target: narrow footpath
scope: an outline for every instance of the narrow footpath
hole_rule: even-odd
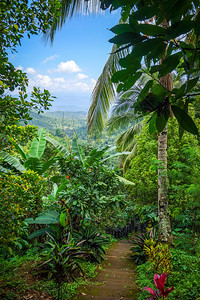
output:
[[[98,271],[98,275],[93,279],[93,284],[81,287],[77,295],[72,298],[75,300],[81,300],[83,299],[88,300],[92,299],[97,300],[128,300],[133,299],[137,300],[137,294],[139,290],[135,282],[136,280],[136,274],[135,267],[132,260],[130,258],[131,253],[130,249],[131,245],[127,240],[122,240],[113,244],[107,252],[106,256],[106,260],[102,264],[102,268]]]

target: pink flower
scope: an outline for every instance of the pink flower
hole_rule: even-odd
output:
[[[167,277],[166,273],[164,273],[161,275],[155,274],[154,277],[154,282],[158,290],[156,290],[154,291],[153,289],[146,287],[143,288],[143,290],[147,290],[148,291],[154,296],[149,299],[157,299],[161,296],[167,298],[170,292],[174,290],[174,287],[169,288],[165,290],[164,288],[165,282],[165,281]]]

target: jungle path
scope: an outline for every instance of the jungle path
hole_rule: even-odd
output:
[[[137,300],[137,294],[139,290],[135,282],[136,280],[136,273],[134,264],[132,260],[130,259],[131,251],[130,252],[131,244],[126,240],[122,240],[113,244],[106,254],[106,260],[102,264],[102,268],[98,271],[98,275],[93,279],[93,285],[82,286],[79,290],[77,295],[72,298],[74,300],[83,300],[81,299],[90,300],[128,300],[133,299]]]

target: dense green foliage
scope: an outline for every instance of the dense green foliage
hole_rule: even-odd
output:
[[[35,109],[41,111],[48,109],[51,99],[50,93],[46,90],[42,93],[39,88],[34,87],[29,100],[26,90],[28,83],[27,75],[20,70],[15,68],[13,64],[9,60],[9,54],[15,52],[18,45],[20,45],[22,38],[26,33],[29,37],[34,34],[45,33],[51,25],[54,18],[59,16],[60,1],[32,1],[31,4],[24,0],[16,1],[15,0],[7,1],[2,0],[0,3],[0,16],[1,20],[0,41],[0,102],[0,110],[1,114],[0,121],[1,148],[5,148],[7,140],[5,134],[9,134],[17,129],[13,125],[19,125],[20,118],[25,121],[25,122],[30,119],[30,110]],[[18,97],[13,97],[12,93],[14,90],[18,92]],[[29,134],[29,128],[26,128],[26,133]]]
[[[171,218],[175,221],[176,219],[180,226],[186,227],[191,226],[199,227],[199,200],[198,196],[199,186],[199,165],[200,153],[198,147],[198,140],[192,135],[188,133],[185,133],[180,142],[178,135],[178,126],[174,119],[169,123],[168,130],[168,162],[169,198],[170,212]],[[135,183],[135,185],[129,188],[131,196],[134,200],[134,201],[140,205],[156,204],[157,200],[157,169],[159,162],[157,159],[157,138],[156,134],[153,139],[149,135],[148,130],[148,126],[144,121],[143,129],[139,134],[135,136],[135,140],[137,147],[136,155],[132,159],[130,166],[124,176]],[[197,119],[195,123],[199,123]]]
[[[48,108],[51,98],[49,92],[34,88],[29,100],[26,90],[28,82],[26,75],[21,71],[15,69],[8,59],[9,53],[15,51],[24,35],[45,33],[63,23],[64,14],[68,16],[72,1],[39,1],[13,0],[0,2],[1,27],[0,32],[0,113],[0,149],[0,199],[0,265],[3,272],[0,276],[0,298],[21,299],[30,292],[40,299],[43,292],[57,299],[70,299],[79,285],[84,283],[83,275],[93,276],[97,265],[104,259],[105,249],[110,243],[105,230],[126,225],[134,216],[134,222],[139,232],[141,223],[147,227],[134,238],[132,247],[133,257],[138,264],[138,283],[141,288],[153,286],[152,278],[155,273],[166,273],[168,277],[167,285],[174,288],[168,299],[198,299],[200,291],[199,261],[200,257],[199,231],[200,221],[200,206],[199,202],[200,182],[200,156],[198,135],[199,79],[199,26],[200,22],[199,1],[138,1],[100,0],[102,8],[122,9],[122,22],[111,29],[115,36],[109,41],[115,44],[115,49],[113,62],[119,64],[108,74],[112,77],[106,87],[113,82],[119,93],[128,91],[130,99],[126,100],[125,93],[113,111],[121,110],[131,126],[133,114],[137,113],[137,117],[152,113],[150,119],[144,119],[137,128],[129,128],[129,142],[124,138],[122,150],[126,150],[128,143],[130,152],[121,154],[130,156],[120,161],[122,165],[125,159],[124,177],[129,180],[119,179],[122,172],[115,159],[111,165],[109,159],[120,155],[112,152],[109,146],[110,140],[104,131],[101,146],[97,149],[86,136],[86,113],[51,113],[38,117],[31,109],[40,112]],[[163,168],[162,162],[157,160],[158,136],[156,130],[161,133],[168,121],[168,183],[170,216],[172,223],[174,242],[172,249],[158,240],[156,229],[158,225],[157,203],[157,168]],[[171,90],[162,85],[162,79],[171,73],[175,87]],[[96,116],[102,118],[103,114],[92,106],[92,120],[96,120],[101,128],[101,123]],[[145,73],[147,76],[140,88],[133,89]],[[111,102],[107,101],[96,107],[103,107],[105,113]],[[47,136],[44,129],[37,130],[32,124],[44,127],[52,134]],[[58,20],[61,4],[67,10]],[[147,291],[142,291],[137,299],[147,298]],[[18,88],[19,98],[14,98],[11,93]],[[113,129],[124,122],[118,118],[118,125],[109,123]],[[19,126],[21,121],[27,124],[28,120],[31,125]],[[79,1],[75,1],[73,11]]]
[[[191,243],[191,235],[187,235],[184,233],[175,236],[178,242],[178,245],[175,241],[175,249],[171,249],[172,257],[172,271],[167,282],[167,286],[174,286],[174,291],[169,295],[168,299],[175,299],[179,300],[186,299],[190,300],[194,299],[198,299],[200,291],[200,278],[199,274],[200,270],[199,265],[200,254],[199,249],[199,241],[197,241],[195,245]],[[152,287],[154,290],[153,277],[154,273],[153,273],[151,264],[148,260],[145,264],[138,266],[138,282],[141,288],[145,286]],[[142,300],[149,295],[144,290],[138,298]]]
[[[26,228],[24,228],[24,219],[27,217],[33,217],[37,215],[42,209],[42,197],[44,194],[43,190],[46,183],[45,179],[41,177],[33,171],[29,170],[22,174],[18,175],[10,173],[1,173],[0,178],[0,216],[2,221],[0,225],[0,233],[1,237],[0,242],[0,247],[1,255],[3,254],[6,258],[9,254],[15,254],[14,250],[22,249],[24,243],[23,238],[25,241],[25,246],[27,243],[27,237]]]

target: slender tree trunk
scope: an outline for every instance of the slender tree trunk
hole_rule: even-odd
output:
[[[168,188],[167,165],[167,125],[164,130],[159,134],[158,139],[158,159],[160,162],[158,170],[158,206],[159,228],[159,238],[161,242],[171,244],[172,242],[171,224],[169,215],[168,196]],[[161,85],[171,91],[173,88],[173,82],[171,73],[161,78],[160,81]],[[166,20],[162,24],[163,27],[168,27],[168,24]],[[161,64],[165,56],[165,54],[160,62]],[[167,46],[166,49],[167,52]]]
[[[172,244],[172,240],[171,227],[169,215],[168,198],[168,188],[167,167],[167,125],[164,130],[159,134],[158,139],[158,159],[160,163],[158,170],[158,206],[159,228],[159,238],[161,242]]]

